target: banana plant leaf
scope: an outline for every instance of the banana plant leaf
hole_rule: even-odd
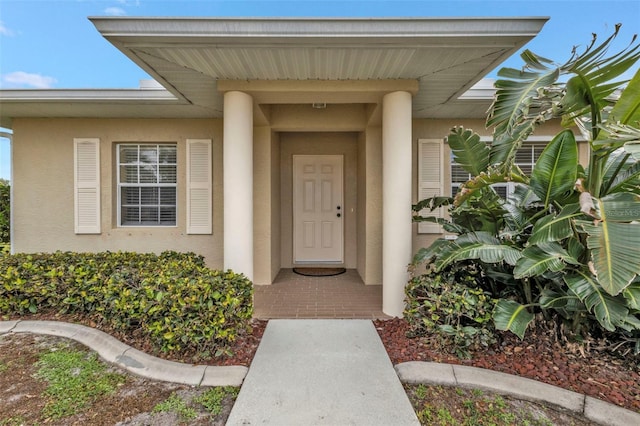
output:
[[[526,329],[535,316],[527,310],[525,306],[514,301],[501,299],[497,303],[493,313],[493,317],[495,326],[498,330],[510,331],[517,335],[521,339],[523,339]]]
[[[623,296],[627,301],[627,305],[632,309],[640,311],[640,282],[634,282],[622,291]]]
[[[424,247],[418,250],[413,259],[412,264],[416,265],[425,262],[429,262],[435,257],[442,251],[449,250],[448,246],[455,244],[453,240],[445,240],[444,238],[440,238],[435,241],[428,247]]]
[[[577,259],[573,259],[571,255],[557,243],[548,242],[537,245],[528,247],[521,252],[522,256],[518,261],[514,269],[514,278],[519,279],[541,275],[547,271],[556,272],[563,270],[567,263],[574,264],[578,264]]]
[[[586,248],[580,241],[576,236],[573,236],[568,239],[567,246],[567,250],[572,258],[580,260],[585,252]]]
[[[547,242],[539,243],[538,242],[537,246],[548,254],[557,256],[561,258],[565,263],[573,265],[581,265],[581,263],[575,258],[559,243],[554,241]]]
[[[515,265],[521,255],[520,251],[516,248],[502,244],[500,240],[488,233],[484,232],[475,232],[462,235],[454,241],[448,241],[452,244],[440,244],[438,252],[434,264],[437,272],[441,270],[445,267],[456,261],[472,259],[478,259],[483,262],[488,263],[498,263],[503,261],[511,265]]]
[[[508,213],[504,215],[505,226],[506,224],[506,229],[502,230],[501,235],[511,234],[516,235],[520,234],[525,228],[530,225],[530,217],[526,213],[526,211],[519,206],[515,204],[511,203],[504,203],[503,209]]]
[[[584,113],[588,114],[592,111],[600,111],[611,102],[609,97],[617,90],[626,83],[624,79],[613,81],[620,77],[635,64],[640,57],[640,46],[633,40],[626,48],[611,56],[607,56],[608,49],[618,34],[620,26],[616,26],[615,32],[601,44],[595,45],[595,36],[591,45],[581,54],[561,67],[562,71],[576,75],[567,82],[567,92],[561,103],[565,111],[577,115]],[[594,129],[598,135],[597,138],[602,137],[599,129]],[[575,90],[570,90],[572,85],[576,85]],[[622,117],[623,113],[617,115]],[[586,110],[583,106],[587,106]]]
[[[501,69],[498,73],[499,78],[495,84],[497,89],[494,103],[491,108],[490,114],[487,121],[487,127],[495,127],[494,135],[509,134],[514,134],[514,130],[530,116],[530,109],[539,90],[556,82],[560,74],[558,67],[549,69],[544,65],[535,67],[543,72],[531,72],[508,68]],[[550,62],[538,56],[527,50],[521,57],[529,64],[541,65],[543,61],[550,65]]]
[[[496,94],[486,122],[487,127],[494,127],[494,139],[491,149],[491,164],[498,164],[501,171],[510,172],[513,166],[516,153],[525,139],[532,133],[539,123],[548,118],[553,105],[552,96],[540,95],[544,90],[555,85],[560,75],[560,69],[550,60],[535,54],[529,50],[525,50],[521,55],[525,63],[525,70],[519,70],[511,68],[504,68],[498,71],[499,79],[495,82]]]
[[[624,148],[620,148],[610,153],[606,164],[603,170],[603,181],[600,193],[603,196],[610,193],[623,192],[636,192],[640,191],[640,161],[632,156],[632,153],[626,152]],[[640,156],[640,143],[638,143],[638,153]],[[638,137],[640,140],[640,130],[638,130]]]
[[[456,242],[461,249],[459,255],[460,260],[473,259],[478,259],[486,263],[498,263],[503,261],[510,265],[515,265],[521,254],[518,249],[508,245],[503,244],[500,240],[487,233],[478,232],[466,234],[460,237]]]
[[[640,68],[628,83],[619,98],[611,112],[612,121],[625,124],[630,124],[640,122]]]
[[[455,234],[459,234],[469,231],[463,227],[456,224],[444,218],[437,217],[433,216],[421,216],[415,215],[412,217],[412,221],[417,223],[422,222],[426,222],[435,223],[443,227],[443,229],[447,232]]]
[[[453,197],[436,196],[421,200],[417,203],[412,206],[412,211],[416,212],[420,212],[425,209],[432,211],[438,208],[448,206],[453,203]]]
[[[594,276],[584,271],[578,270],[574,274],[565,276],[564,280],[571,291],[583,301],[588,310],[593,314],[601,325],[606,329],[613,332],[617,326],[621,326],[626,320],[626,318],[629,314],[629,310],[624,302],[624,298],[616,298],[605,292]]]
[[[541,307],[545,309],[553,308],[553,310],[560,313],[564,318],[569,319],[574,317],[578,313],[585,312],[586,308],[579,298],[572,293],[558,291],[548,288],[544,288],[541,292],[539,302]]]
[[[594,268],[597,274],[597,280],[608,294],[615,296],[625,289],[640,273],[640,222],[640,196],[630,193],[616,193],[596,200],[597,208],[601,220],[593,222],[581,221],[575,221],[587,234],[587,246],[590,250]]]
[[[614,106],[609,116],[609,122],[617,128],[620,128],[620,125],[628,125],[638,127],[637,123],[640,122],[640,70],[638,70],[626,86]],[[609,131],[601,132],[594,143],[595,146],[611,143],[611,136]],[[620,143],[612,145],[619,148],[624,142],[623,138]],[[636,53],[636,60],[640,56]],[[638,51],[638,46],[634,49]],[[608,130],[605,126],[605,130]]]
[[[640,196],[630,193],[616,193],[614,194],[610,194],[597,200],[597,205],[600,217],[603,221],[622,222],[640,221]]]
[[[539,197],[533,192],[529,185],[523,184],[515,184],[513,192],[508,198],[511,202],[519,206],[526,208],[540,201]]]
[[[529,244],[535,244],[553,241],[560,241],[573,235],[572,220],[574,218],[582,216],[579,204],[571,204],[564,207],[557,216],[550,214],[539,219],[534,226],[529,240]]]
[[[535,121],[526,121],[512,129],[510,133],[502,133],[494,134],[494,138],[491,145],[490,162],[493,165],[497,165],[499,170],[504,173],[510,173],[514,167],[515,157],[523,142],[535,129]]]
[[[638,122],[633,123],[631,125],[616,123],[606,122],[599,127],[606,131],[607,137],[594,141],[593,146],[597,152],[605,149],[612,151],[622,148],[627,153],[632,154],[636,160],[638,147],[640,143],[640,130]],[[601,132],[603,135],[605,132]]]
[[[587,245],[591,252],[592,259],[598,280],[607,293],[614,296],[626,288],[640,271],[640,223],[611,223],[603,222],[596,226],[590,223],[581,222],[580,225],[588,235],[587,240]]]
[[[632,141],[634,142],[628,142],[624,144],[624,150],[632,155],[634,159],[639,160],[640,160],[640,142]]]
[[[529,179],[525,176],[519,173],[507,173],[492,171],[488,173],[482,173],[479,175],[472,178],[464,184],[454,198],[454,206],[457,207],[461,205],[470,198],[480,195],[484,198],[487,194],[482,192],[492,185],[505,183],[528,184]],[[502,201],[501,196],[493,198],[501,203]]]
[[[542,201],[546,208],[552,202],[564,194],[572,190],[576,182],[578,166],[578,150],[576,141],[573,133],[569,130],[564,130],[557,135],[545,148],[534,166],[530,183],[531,188]]]
[[[640,330],[640,319],[637,315],[630,314],[625,317],[625,319],[621,325],[620,323],[620,327],[627,331],[631,332]],[[636,342],[636,354],[640,353],[638,349],[638,345]]]
[[[531,189],[529,185],[521,184],[514,184],[514,190],[507,198],[507,202],[503,204],[502,208],[509,213],[504,215],[504,221],[507,226],[503,233],[505,235],[517,235],[532,224],[532,218],[537,212],[539,208],[539,199]]]
[[[485,171],[489,164],[490,156],[490,149],[487,144],[481,141],[479,135],[470,130],[466,130],[461,127],[454,127],[447,138],[448,143],[453,155],[454,160],[466,171],[472,175],[476,176]]]

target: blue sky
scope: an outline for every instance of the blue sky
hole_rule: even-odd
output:
[[[640,34],[640,0],[497,0],[423,0],[419,1],[391,0],[300,0],[292,1],[262,0],[198,0],[192,1],[152,0],[0,0],[0,88],[133,88],[148,76],[98,34],[87,16],[243,16],[247,17],[274,16],[415,17],[468,16],[550,16],[549,20],[538,37],[526,46],[537,53],[560,62],[568,58],[574,45],[583,46],[590,42],[592,32],[605,37],[611,33],[616,23],[623,25],[619,41],[620,46],[628,43],[633,34]],[[9,178],[9,148],[7,139],[0,139],[0,178]],[[505,63],[518,68],[522,63],[517,56]]]

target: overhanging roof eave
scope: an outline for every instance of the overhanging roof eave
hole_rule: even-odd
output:
[[[121,117],[140,118],[170,117],[172,113],[182,117],[208,117],[221,115],[215,111],[202,107],[192,105],[185,101],[177,98],[166,90],[112,89],[46,89],[42,90],[26,89],[6,89],[0,91],[0,127],[11,128],[14,118],[81,118]]]
[[[423,38],[483,36],[536,36],[550,17],[464,17],[446,18],[442,17],[424,18],[203,18],[153,17],[90,17],[89,19],[104,37],[122,39],[129,37],[139,38],[160,38],[186,37],[190,38],[255,39],[263,40],[267,37],[276,40],[291,38],[299,39],[320,37],[331,39],[370,38]]]
[[[143,102],[147,101],[162,102],[175,102],[179,100],[170,92],[164,89],[145,90],[135,89],[23,89],[5,89],[0,91],[0,103],[9,102],[27,102],[31,101],[35,102],[76,101],[98,102],[121,101]]]
[[[215,80],[361,80],[399,78],[424,80],[426,75],[432,85],[447,89],[439,90],[438,98],[432,97],[434,105],[456,99],[492,69],[538,34],[549,17],[429,18],[195,18],[161,17],[94,17],[90,19],[103,36],[128,57],[178,97],[197,104],[206,104],[199,94],[208,86],[215,86]],[[342,59],[345,50],[349,52],[361,51],[361,55],[374,63],[373,71],[354,64],[347,67]],[[436,55],[446,62],[442,68],[425,66],[423,58]],[[445,72],[462,66],[467,69],[457,74]],[[311,64],[322,62],[322,68]]]

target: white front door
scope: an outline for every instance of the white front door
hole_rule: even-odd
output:
[[[323,263],[343,263],[343,220],[344,216],[343,195],[343,155],[293,155],[293,216],[294,262]]]

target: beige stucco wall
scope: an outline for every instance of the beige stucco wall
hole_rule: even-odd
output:
[[[14,119],[12,153],[13,157],[14,221],[13,245],[16,252],[30,252],[64,250],[82,251],[123,250],[158,252],[165,250],[193,251],[204,255],[210,267],[223,267],[222,121],[211,119]],[[345,267],[357,269],[365,284],[382,284],[382,133],[379,125],[367,125],[368,117],[362,105],[347,105],[315,111],[306,106],[273,106],[271,113],[278,126],[257,126],[254,131],[254,277],[257,284],[271,284],[281,267],[292,268],[292,155],[297,154],[339,154],[345,157]],[[175,228],[121,228],[117,226],[114,172],[115,146],[117,142],[176,142],[178,147],[178,222]],[[99,138],[101,142],[101,179],[102,233],[98,235],[78,235],[74,234],[73,155],[73,139],[79,137]],[[186,140],[192,138],[213,139],[213,235],[187,235],[185,231],[185,170]],[[412,131],[414,160],[412,168],[413,202],[417,202],[417,141],[422,138],[443,139],[454,125],[471,128],[485,137],[492,133],[484,127],[484,120],[442,120],[414,119]],[[441,234],[419,234],[414,224],[413,251],[432,243]],[[535,136],[552,136],[562,129],[558,124],[547,124],[536,131]],[[450,181],[448,145],[444,144],[444,183]],[[588,144],[580,143],[580,159],[584,165],[588,159]],[[297,131],[306,122],[315,132]]]
[[[357,174],[357,179],[360,184],[357,196],[357,212],[356,223],[357,245],[356,268],[361,278],[365,281],[366,277],[366,255],[367,251],[366,246],[366,212],[367,190],[366,184],[367,180],[366,167],[366,159],[367,149],[365,132],[360,132],[357,136],[358,162],[357,165],[358,169]]]
[[[321,131],[341,132],[346,131],[355,131],[363,129],[367,118],[366,109],[366,105],[362,104],[338,104],[330,105],[322,109],[313,109],[310,103],[305,104],[289,105],[273,105],[270,109],[270,124],[274,130],[291,132],[300,131],[304,132]]]
[[[280,163],[281,159],[280,154],[280,134],[276,132],[272,131],[271,140],[271,187],[272,193],[271,216],[272,237],[271,244],[271,282],[276,278],[281,266],[281,218],[281,174]]]
[[[280,148],[279,135],[266,126],[254,128],[254,131],[254,219],[254,284],[270,284],[280,270],[280,221]]]
[[[164,250],[191,251],[204,255],[209,266],[219,268],[223,267],[222,154],[222,120],[192,119],[15,119],[13,125],[14,135],[12,148],[14,197],[13,201],[14,221],[13,247],[16,252],[47,252],[59,250],[86,251],[118,251],[160,252]],[[115,144],[119,142],[176,142],[178,150],[177,227],[118,228],[115,218],[116,197],[114,177]],[[186,211],[185,172],[186,140],[192,138],[213,139],[213,235],[186,235]],[[74,165],[73,138],[99,138],[101,163],[101,235],[75,235],[74,230]]]
[[[357,142],[357,133],[351,132],[312,132],[308,133],[296,132],[284,132],[280,134],[281,208],[281,267],[290,269],[293,265],[293,222],[292,171],[293,155],[344,155],[344,214],[345,268],[356,268],[357,262],[356,218],[358,185],[357,163],[358,159]]]
[[[366,130],[358,135],[358,208],[357,239],[358,245],[357,268],[360,276],[366,285],[382,285],[382,129],[378,126],[368,126]]]

